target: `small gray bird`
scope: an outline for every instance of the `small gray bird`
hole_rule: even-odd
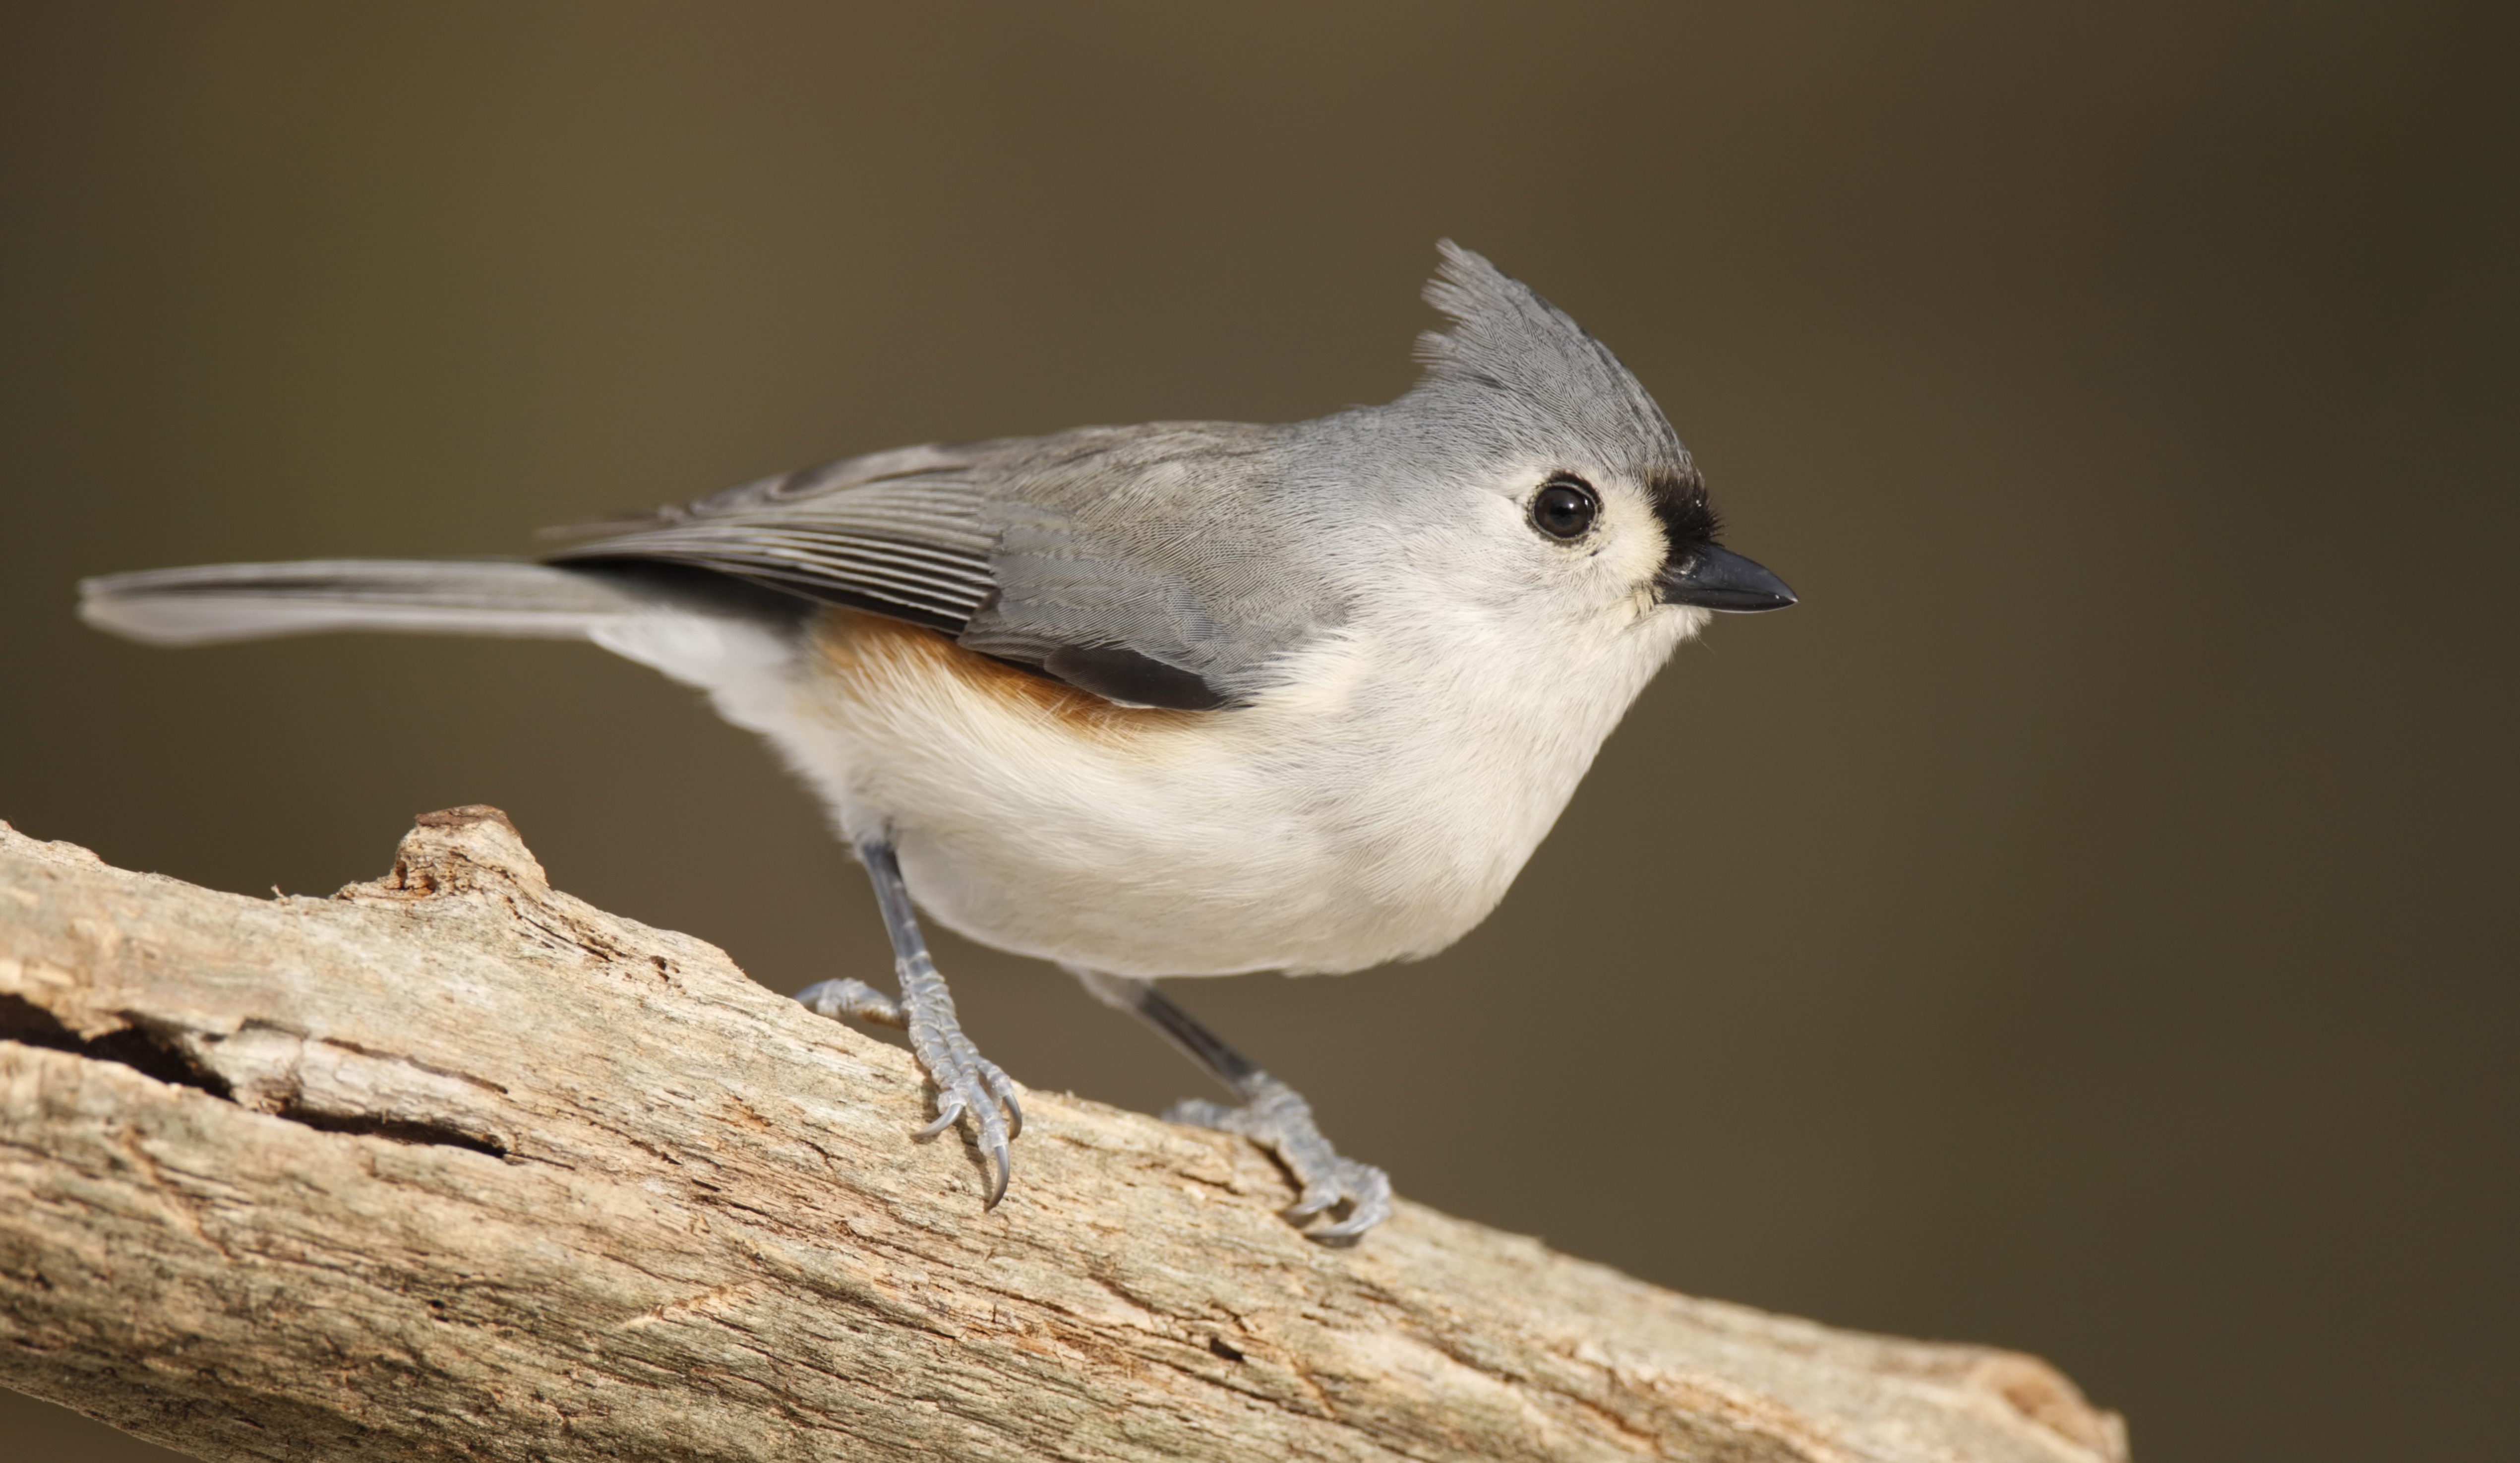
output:
[[[1167,423],[880,452],[762,480],[633,523],[603,525],[544,562],[339,561],[216,566],[100,577],[82,585],[88,623],[138,640],[174,646],[329,630],[393,630],[584,639],[705,691],[724,718],[762,734],[816,792],[869,872],[896,958],[898,995],[834,979],[797,995],[813,1011],[901,1027],[938,1094],[928,1137],[967,1120],[1003,1197],[1021,1118],[1016,1086],[965,1037],[913,905],[972,939],[1065,966],[1100,999],[1145,1018],[1232,1089],[1239,1104],[1184,1103],[1168,1117],[1245,1135],[1274,1151],[1303,1187],[1289,1216],[1319,1240],[1351,1241],[1389,1213],[1387,1175],[1333,1151],[1303,1101],[1159,993],[1154,977],[1347,972],[1444,949],[1495,908],[1621,716],[1671,654],[1720,611],[1771,611],[1795,599],[1776,575],[1722,546],[1702,477],[1655,403],[1602,344],[1486,259],[1447,243],[1427,297],[1453,324],[1420,340],[1424,378],[1398,401],[1286,426]]]

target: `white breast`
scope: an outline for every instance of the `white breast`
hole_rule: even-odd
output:
[[[938,634],[836,611],[775,672],[747,648],[737,675],[712,673],[708,657],[665,655],[672,632],[607,646],[709,688],[728,718],[764,733],[826,800],[846,836],[890,835],[918,902],[947,927],[996,947],[1134,977],[1219,975],[1251,971],[1338,972],[1429,954],[1453,942],[1489,914],[1555,819],[1608,732],[1651,674],[1703,615],[1640,609],[1590,645],[1519,644],[1468,625],[1327,636],[1285,667],[1282,684],[1240,709],[1216,713],[1122,709],[960,650]]]

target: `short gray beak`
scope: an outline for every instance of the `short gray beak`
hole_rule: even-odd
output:
[[[1657,575],[1657,596],[1662,603],[1694,606],[1721,612],[1751,613],[1780,609],[1797,602],[1794,593],[1771,571],[1747,558],[1711,545],[1690,546]]]

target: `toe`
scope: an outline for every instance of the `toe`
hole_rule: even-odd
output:
[[[936,1114],[933,1120],[915,1135],[921,1142],[932,1139],[952,1127],[972,1106],[968,1082],[965,1074],[949,1070],[930,1073],[930,1078],[936,1089]]]
[[[999,1067],[985,1059],[977,1059],[980,1073],[992,1097],[1004,1107],[1008,1120],[1008,1136],[1010,1140],[1020,1136],[1024,1121],[1023,1113],[1014,1084]]]
[[[1297,1202],[1282,1212],[1287,1219],[1298,1224],[1326,1212],[1343,1201],[1347,1197],[1339,1187],[1330,1182],[1323,1180],[1305,1181]]]
[[[1008,1079],[991,1065],[975,1057],[935,1075],[938,1087],[938,1117],[921,1133],[922,1139],[938,1135],[966,1118],[971,1122],[973,1140],[989,1169],[989,1189],[984,1208],[993,1209],[1003,1200],[1011,1182],[1012,1166],[1009,1141],[1012,1134],[999,1105],[1003,1100],[1012,1108],[1012,1099],[994,1089],[1000,1084],[1008,1084]]]
[[[1009,1144],[1012,1133],[1001,1113],[984,1073],[968,1072],[964,1078],[965,1110],[973,1122],[976,1145],[991,1167],[990,1188],[983,1208],[993,1210],[1003,1200],[1011,1182],[1012,1165]]]
[[[1388,1218],[1391,1212],[1391,1191],[1387,1173],[1371,1166],[1349,1162],[1344,1165],[1350,1171],[1343,1175],[1343,1197],[1350,1207],[1348,1216],[1308,1234],[1317,1242],[1336,1244],[1353,1241]]]

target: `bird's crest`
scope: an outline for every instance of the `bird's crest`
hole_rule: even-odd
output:
[[[1417,350],[1427,369],[1416,392],[1508,416],[1527,429],[1536,417],[1622,459],[1657,469],[1687,471],[1688,456],[1657,405],[1608,348],[1527,286],[1499,270],[1484,257],[1448,240],[1440,242],[1441,266],[1424,290],[1425,300],[1452,320],[1451,329],[1421,334]]]

